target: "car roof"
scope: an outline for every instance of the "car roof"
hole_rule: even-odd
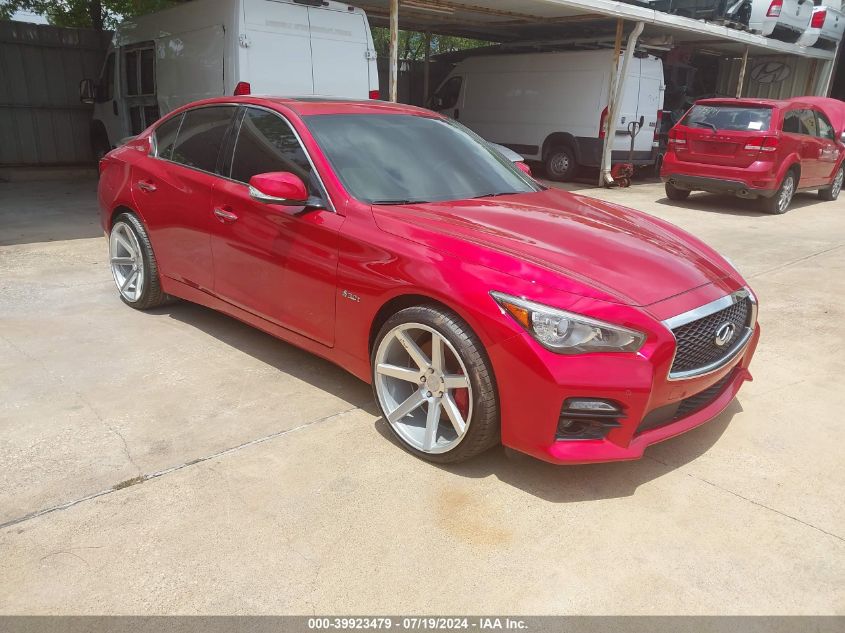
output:
[[[284,96],[262,95],[243,95],[245,96],[218,97],[194,102],[186,105],[183,109],[204,105],[241,103],[255,105],[263,105],[269,107],[282,106],[291,110],[302,116],[329,114],[399,114],[440,118],[442,116],[429,110],[408,105],[375,100],[362,100],[320,96]]]

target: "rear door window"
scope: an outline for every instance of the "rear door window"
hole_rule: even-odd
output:
[[[173,147],[171,160],[184,165],[209,172],[215,172],[219,155],[229,127],[236,110],[236,106],[211,106],[198,108],[186,112]]]
[[[799,125],[800,134],[811,136],[818,136],[818,129],[815,111],[804,109],[798,111]]]
[[[182,113],[161,123],[155,130],[154,135],[156,152],[156,156],[165,159],[170,160],[172,156],[173,147],[176,140],[178,131],[183,118]]]
[[[799,134],[801,127],[799,117],[799,112],[795,110],[792,110],[785,113],[782,126],[782,131],[786,133]]]
[[[697,127],[719,131],[766,131],[770,129],[772,110],[766,107],[756,107],[696,104],[682,121],[683,125],[690,127]]]

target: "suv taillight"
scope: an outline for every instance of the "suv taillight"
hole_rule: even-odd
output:
[[[606,136],[607,130],[608,106],[605,106],[600,115],[600,119],[599,138],[603,139]]]
[[[778,18],[781,14],[783,4],[783,0],[773,0],[770,5],[766,15],[769,17]]]
[[[242,81],[237,84],[234,91],[234,96],[242,96],[251,94],[251,86],[249,82],[244,82]]]
[[[380,91],[378,90],[370,90],[369,93],[369,99],[372,100],[379,100],[380,98]]]
[[[758,153],[762,153],[761,159],[768,155],[774,154],[778,148],[779,140],[777,136],[767,136],[759,139],[755,139],[746,144],[744,148],[745,152]]]
[[[683,151],[687,149],[687,141],[686,132],[673,127],[669,134],[668,144],[669,142],[669,148],[675,151]]]
[[[820,10],[816,10],[813,14],[810,26],[813,28],[822,28],[824,24],[826,17],[826,9],[822,9]]]

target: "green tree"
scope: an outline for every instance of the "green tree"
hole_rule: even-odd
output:
[[[493,44],[487,41],[469,38],[431,34],[431,54],[433,55],[486,46]],[[425,55],[425,34],[420,32],[400,30],[398,36],[398,42],[399,58],[405,60],[423,60]],[[375,46],[377,53],[380,57],[387,57],[389,53],[390,32],[388,28],[380,27],[373,27],[372,32]]]
[[[17,10],[26,10],[45,16],[49,23],[57,26],[94,28],[98,30],[113,28],[124,18],[138,16],[172,6],[180,0],[0,0],[0,19],[9,19]]]

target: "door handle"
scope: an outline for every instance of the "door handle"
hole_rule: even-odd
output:
[[[238,220],[238,216],[234,213],[225,209],[219,207],[214,209],[214,214],[221,222],[226,223],[230,223],[234,222]]]
[[[157,188],[153,183],[145,181],[139,181],[137,184],[138,188],[144,191],[149,192],[155,192]]]

